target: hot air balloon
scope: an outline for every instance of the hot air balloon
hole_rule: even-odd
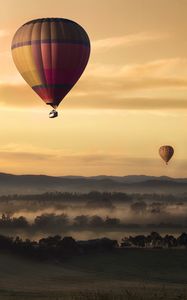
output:
[[[174,153],[174,151],[173,147],[168,145],[163,145],[165,146],[161,146],[159,149],[159,153],[161,157],[166,163],[167,165],[169,161],[172,157]]]
[[[41,98],[46,104],[50,105],[54,108],[48,117],[55,118],[58,114],[56,109],[62,100],[72,88],[79,79],[85,68],[89,59],[90,51],[90,43],[88,35],[80,25],[73,21],[61,18],[44,18],[42,19],[36,19],[26,23],[18,29],[13,38],[11,48],[14,62],[18,70],[24,79]]]

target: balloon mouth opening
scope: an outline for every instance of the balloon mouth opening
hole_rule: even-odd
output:
[[[58,105],[53,103],[48,102],[45,104],[49,105],[55,109],[57,109]]]

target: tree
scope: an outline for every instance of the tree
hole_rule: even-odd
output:
[[[183,246],[187,246],[187,234],[186,233],[182,233],[177,239],[178,245]]]
[[[116,218],[114,218],[106,217],[105,224],[107,227],[116,227],[120,225],[120,219]]]
[[[103,219],[99,216],[95,215],[96,216],[92,216],[89,223],[91,227],[102,227],[104,223]]]
[[[143,201],[138,201],[140,202],[136,202],[132,204],[131,205],[130,207],[133,212],[136,213],[141,214],[139,213],[144,213],[147,209],[147,204]]]
[[[74,224],[72,224],[79,227],[83,227],[88,226],[89,222],[89,217],[85,215],[79,215],[81,216],[76,216],[74,219]]]

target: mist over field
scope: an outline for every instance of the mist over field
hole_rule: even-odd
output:
[[[119,240],[125,235],[140,233],[147,233],[151,231],[156,230],[161,233],[170,233],[175,235],[180,232],[186,230],[187,226],[187,198],[185,194],[178,195],[140,194],[112,193],[108,192],[102,193],[94,191],[86,194],[74,193],[49,193],[34,195],[22,195],[0,196],[0,233],[6,232],[7,234],[14,235],[18,234],[24,238],[28,237],[38,239],[42,236],[46,236],[51,234],[70,235],[78,239],[87,239],[101,237],[105,236],[110,238],[114,238]]]

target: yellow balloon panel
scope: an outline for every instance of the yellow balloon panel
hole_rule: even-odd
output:
[[[17,68],[22,76],[28,84],[32,87],[33,86],[40,85],[43,83],[42,82],[38,73],[38,71],[36,67],[36,65],[33,58],[32,49],[30,45],[24,45],[26,46],[19,47],[12,50],[12,54],[14,62]]]

